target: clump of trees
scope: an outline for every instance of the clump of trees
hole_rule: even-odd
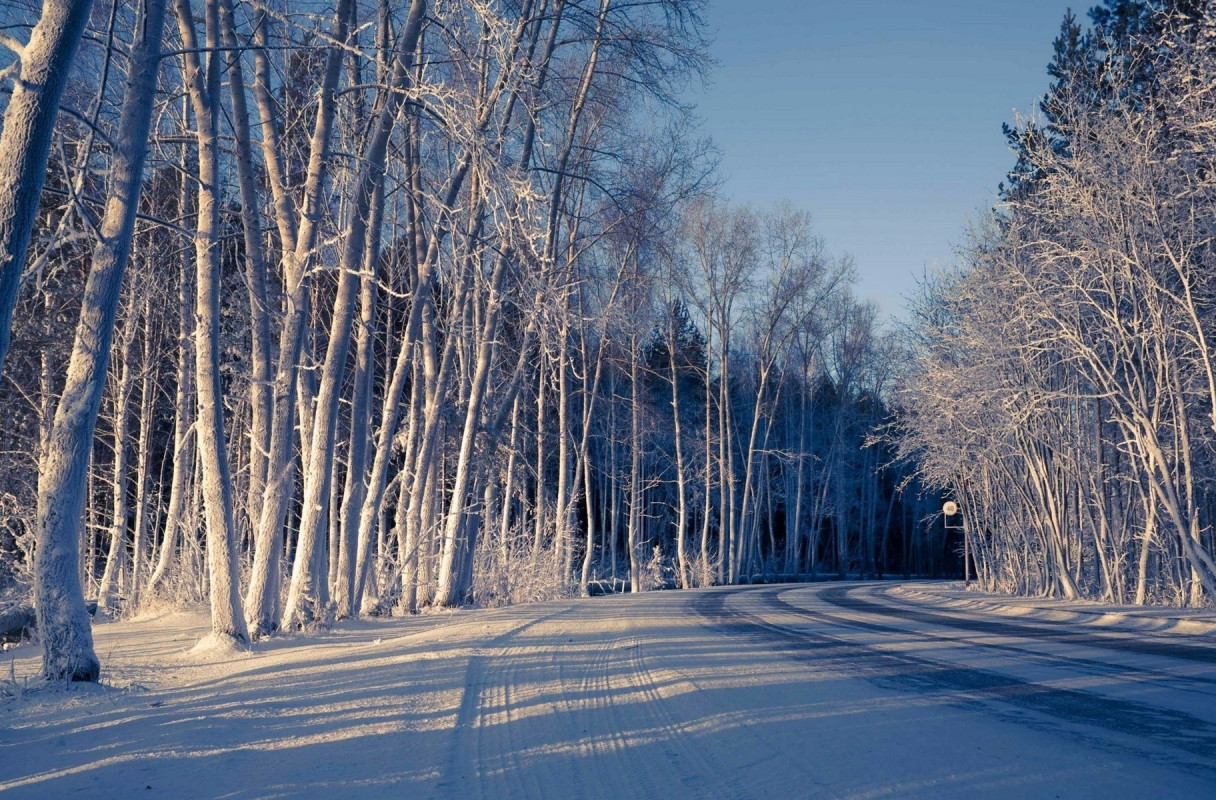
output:
[[[851,264],[828,254],[804,213],[731,208],[711,196],[712,154],[675,98],[707,68],[700,2],[584,0],[339,1],[235,4],[229,0],[149,0],[96,3],[40,167],[46,185],[32,204],[28,253],[16,255],[13,336],[0,387],[0,543],[7,584],[32,581],[48,679],[97,679],[86,598],[110,615],[165,601],[210,603],[214,636],[235,643],[362,613],[412,612],[427,606],[510,602],[626,585],[634,591],[830,574],[935,573],[951,567],[949,548],[914,488],[919,480],[873,433],[883,422],[896,344],[850,291]],[[7,37],[7,77],[33,68],[35,50]],[[37,9],[8,4],[4,30],[28,31]],[[6,97],[5,137],[21,122],[16,90]],[[57,2],[47,2],[42,17],[71,35]]]
[[[976,232],[961,270],[931,280],[917,308],[914,332],[918,356],[900,391],[900,451],[918,464],[922,479],[959,499],[982,585],[991,590],[1126,602],[1207,606],[1216,596],[1216,457],[1216,282],[1216,172],[1216,22],[1210,2],[1109,2],[1091,12],[1091,28],[1066,17],[1049,71],[1054,80],[1039,119],[1008,131],[1018,159],[995,215]]]

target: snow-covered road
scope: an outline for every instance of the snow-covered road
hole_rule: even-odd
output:
[[[0,794],[36,797],[254,797],[619,798],[946,797],[1185,798],[1216,797],[1216,647],[1211,636],[1120,631],[1039,617],[1015,619],[952,606],[890,583],[847,583],[668,592],[344,624],[328,634],[269,642],[252,655],[184,652],[202,630],[198,618],[180,614],[96,628],[110,688],[84,688],[66,695],[29,694],[0,704]],[[18,675],[36,670],[36,653],[26,649],[12,665]]]

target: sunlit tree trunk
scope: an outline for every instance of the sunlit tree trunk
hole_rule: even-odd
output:
[[[213,635],[244,645],[249,638],[240,603],[232,483],[227,454],[223,402],[223,387],[220,371],[219,313],[220,269],[219,217],[220,174],[218,129],[220,78],[219,0],[206,0],[205,17],[207,59],[203,68],[189,0],[175,0],[179,29],[184,46],[185,80],[193,105],[197,130],[199,174],[197,227],[195,235],[196,270],[195,347],[198,409],[198,437],[202,466],[202,486],[206,519],[212,629]]]
[[[267,265],[260,220],[262,201],[256,177],[240,44],[237,39],[231,0],[220,0],[219,6],[221,37],[224,48],[232,110],[230,116],[236,149],[235,157],[241,204],[241,214],[247,287],[249,291],[251,346],[249,463],[246,508],[249,530],[256,533],[265,490],[272,410],[272,368],[270,314],[267,284]]]
[[[195,428],[193,421],[193,398],[195,393],[193,384],[192,319],[193,299],[191,289],[190,265],[184,250],[179,258],[180,264],[178,283],[178,333],[176,355],[176,374],[174,404],[174,433],[172,454],[172,477],[163,533],[156,565],[148,581],[147,588],[148,593],[156,590],[164,579],[177,547],[180,529],[189,491],[188,481],[195,462],[193,447]],[[187,204],[187,183],[183,174],[179,196],[179,215],[185,219]]]
[[[627,542],[630,570],[631,593],[643,592],[649,588],[643,572],[639,549],[642,545],[645,497],[642,484],[643,446],[641,424],[641,378],[639,344],[635,333],[630,340],[630,451],[631,455],[629,499],[629,516],[627,530]]]
[[[92,0],[44,0],[42,14],[27,43],[16,54],[20,65],[0,130],[0,375],[3,371],[10,342],[13,311],[16,305],[20,281],[46,175],[46,167],[61,94],[69,76],[81,36],[90,14]]]
[[[144,334],[139,421],[140,429],[136,453],[136,502],[131,565],[128,592],[131,607],[138,608],[147,567],[151,520],[149,476],[152,444],[155,421],[153,417],[153,379],[155,375],[152,348],[152,335],[151,300],[149,295],[144,304]]]
[[[279,339],[278,363],[275,371],[266,492],[256,536],[253,568],[247,595],[248,627],[256,638],[271,634],[278,626],[278,599],[284,527],[294,481],[294,441],[300,389],[299,368],[304,345],[309,304],[309,274],[319,233],[324,202],[323,191],[328,172],[336,104],[335,94],[345,53],[341,46],[347,40],[352,0],[339,0],[335,9],[333,40],[336,44],[327,50],[324,70],[318,92],[317,112],[310,142],[309,157],[298,220],[280,144],[279,118],[270,82],[271,69],[267,53],[269,15],[259,14],[255,35],[255,91],[262,130],[263,158],[274,201],[276,222],[282,242],[286,308]]]
[[[44,458],[39,468],[37,542],[35,557],[35,603],[43,649],[43,675],[50,680],[96,681],[101,667],[94,652],[89,619],[80,584],[78,562],[87,473],[97,415],[108,365],[116,311],[131,243],[142,180],[164,19],[164,0],[147,0],[133,40],[110,175],[110,190],[81,305],[81,313],[65,383],[56,411]],[[78,14],[87,18],[88,2],[74,3],[69,13]],[[0,323],[0,336],[7,342],[7,317]],[[6,143],[0,143],[0,158],[11,156]],[[70,61],[71,47],[63,57]],[[66,63],[56,65],[66,71]]]

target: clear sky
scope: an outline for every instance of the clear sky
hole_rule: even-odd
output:
[[[968,220],[987,210],[1013,160],[1001,132],[1001,123],[1032,111],[1047,87],[1051,43],[1070,4],[1064,0],[712,0],[707,19],[717,38],[712,51],[719,63],[709,87],[692,95],[705,129],[721,149],[725,193],[734,201],[769,207],[783,198],[811,214],[830,251],[853,255],[859,276],[857,294],[875,301],[884,315],[897,315],[923,269],[952,261]],[[1086,23],[1089,3],[1073,7]]]

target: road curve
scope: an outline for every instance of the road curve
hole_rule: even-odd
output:
[[[704,589],[557,601],[528,606],[348,622],[311,636],[270,640],[251,653],[189,653],[189,644],[207,630],[206,618],[178,617],[101,625],[94,631],[107,665],[103,685],[0,700],[0,797],[127,798],[409,797],[445,800],[631,798],[1096,798],[1216,798],[1216,645],[1201,635],[1125,633],[1076,624],[1013,619],[935,605],[927,593],[902,591],[898,584],[853,582]],[[20,650],[8,669],[36,673],[36,653]]]
[[[1074,797],[1211,797],[1216,787],[1216,647],[1182,636],[1101,633],[1075,625],[1017,622],[912,603],[890,595],[890,584],[819,584],[670,592],[589,600],[515,633],[479,666],[464,701],[439,796],[452,797]]]

